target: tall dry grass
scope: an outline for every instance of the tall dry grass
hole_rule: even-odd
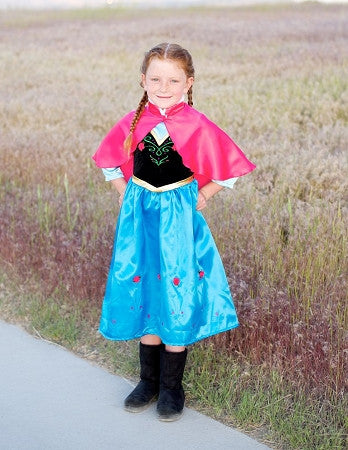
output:
[[[248,364],[262,368],[263,373],[276,371],[288,384],[323,399],[341,398],[344,394],[347,357],[346,349],[347,305],[347,163],[348,75],[347,66],[348,32],[347,7],[307,4],[296,6],[205,10],[129,12],[118,11],[51,13],[2,13],[0,30],[1,214],[0,254],[4,269],[10,265],[22,278],[24,284],[37,280],[46,296],[63,295],[72,303],[84,298],[94,305],[101,304],[110,255],[117,211],[116,197],[89,159],[101,139],[117,119],[136,106],[141,95],[138,68],[144,51],[159,41],[176,41],[189,48],[194,58],[197,74],[194,90],[194,104],[233,136],[258,168],[253,174],[239,180],[233,192],[224,192],[212,201],[205,212],[222,254],[237,306],[242,327],[236,330],[211,339],[209,343]]]

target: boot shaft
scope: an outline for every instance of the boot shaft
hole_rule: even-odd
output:
[[[162,344],[156,345],[152,345],[142,344],[140,341],[139,348],[140,372],[140,379],[146,381],[155,383],[159,383],[160,375],[160,359],[161,351],[165,346]]]
[[[164,348],[161,350],[160,371],[160,388],[172,390],[177,390],[182,388],[182,381],[186,362],[187,354],[187,348],[182,352],[168,352]]]

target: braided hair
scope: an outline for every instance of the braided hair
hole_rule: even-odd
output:
[[[162,43],[157,45],[144,54],[145,56],[141,66],[141,73],[145,75],[151,61],[155,58],[172,60],[178,62],[181,66],[188,78],[194,77],[194,70],[192,58],[188,51],[177,44]],[[124,148],[130,153],[134,131],[148,100],[147,92],[145,91],[139,103],[130,127],[129,133],[124,142]],[[193,91],[191,86],[188,91],[188,104],[193,107]],[[143,88],[142,82],[140,84]]]

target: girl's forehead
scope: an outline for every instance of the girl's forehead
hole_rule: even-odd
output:
[[[153,58],[150,62],[149,64],[146,72],[152,72],[157,71],[179,73],[185,72],[181,65],[179,61],[177,61],[169,59],[165,59]]]

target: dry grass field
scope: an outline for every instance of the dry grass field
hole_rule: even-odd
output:
[[[50,12],[0,12],[0,248],[1,274],[0,315],[9,320],[19,320],[44,335],[104,364],[113,370],[133,376],[136,370],[135,343],[111,344],[96,336],[98,317],[111,253],[113,234],[118,210],[116,197],[90,159],[103,136],[121,116],[136,106],[140,98],[139,67],[144,52],[158,42],[177,42],[191,50],[197,74],[194,89],[194,105],[216,122],[235,139],[258,168],[252,174],[239,180],[232,192],[223,191],[211,201],[205,213],[222,254],[242,326],[235,330],[193,346],[186,381],[190,405],[250,432],[280,448],[319,449],[345,448],[347,348],[347,313],[348,169],[347,154],[348,132],[348,6],[309,4],[286,6],[263,6],[246,8],[128,11],[111,9]]]

